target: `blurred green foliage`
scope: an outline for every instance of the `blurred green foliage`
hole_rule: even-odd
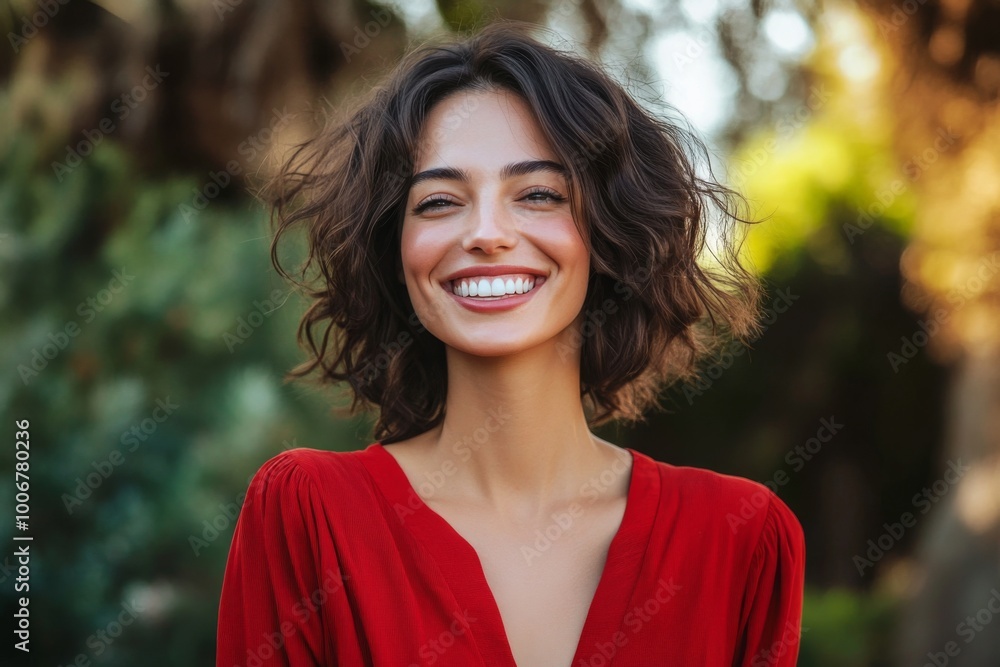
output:
[[[802,667],[882,667],[890,664],[888,637],[891,631],[897,602],[893,599],[874,594],[862,594],[844,589],[816,590],[807,586],[802,619],[802,641],[798,664]]]
[[[303,303],[270,269],[265,219],[240,186],[192,219],[180,211],[205,184],[192,176],[151,177],[140,175],[129,155],[107,140],[59,182],[34,135],[21,133],[0,157],[1,298],[6,321],[0,332],[4,367],[20,371],[6,374],[0,396],[4,415],[31,420],[31,614],[34,658],[41,664],[69,664],[80,654],[100,665],[208,664],[213,654],[218,594],[235,515],[251,475],[264,460],[284,447],[355,448],[354,425],[329,420],[329,398],[281,383],[282,373],[297,361],[294,334]],[[116,640],[99,634],[115,621],[125,604],[141,611]],[[13,498],[12,475],[5,459],[0,494]],[[0,535],[9,544],[13,527],[6,522]],[[13,586],[3,585],[3,596],[12,603]]]

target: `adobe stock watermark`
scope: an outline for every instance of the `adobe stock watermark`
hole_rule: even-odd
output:
[[[92,462],[91,467],[95,470],[82,478],[76,478],[76,485],[72,492],[63,493],[61,498],[68,514],[72,515],[113,473],[126,459],[124,451],[130,453],[135,452],[141,444],[147,441],[158,429],[180,406],[172,402],[168,396],[163,399],[155,399],[156,406],[149,416],[134,424],[120,436],[119,440],[124,449],[114,449],[102,460]]]
[[[65,667],[91,667],[93,658],[97,658],[104,654],[110,647],[123,633],[125,628],[133,624],[146,609],[136,600],[121,602],[122,609],[115,618],[102,627],[98,629],[84,641],[89,651],[78,653],[71,662],[66,663]],[[62,663],[58,667],[64,667]]]
[[[647,626],[683,588],[680,584],[676,583],[672,577],[665,579],[661,577],[657,581],[657,587],[651,596],[642,603],[628,610],[623,618],[622,627],[629,631],[618,630],[605,641],[595,643],[591,654],[575,663],[573,667],[605,667],[610,664],[614,664],[614,656]]]
[[[666,258],[651,258],[651,262],[644,262],[644,265],[639,267],[634,271],[626,271],[625,279],[621,280],[616,280],[613,290],[616,294],[622,294],[622,301],[626,301],[634,297],[637,291],[641,292],[643,288],[634,289],[632,285],[646,286],[653,274],[666,264]]]
[[[995,616],[1000,614],[1000,590],[994,588],[989,591],[990,595],[983,607],[978,610],[974,615],[969,615],[955,627],[955,634],[964,639],[964,644],[969,644],[993,622]],[[942,651],[927,652],[927,660],[922,667],[945,667],[951,663],[951,658],[957,657],[961,653],[962,647],[957,641],[952,640],[945,643]]]
[[[618,299],[608,297],[597,307],[584,309],[581,313],[582,324],[570,332],[571,339],[567,341],[558,341],[556,349],[560,360],[564,362],[575,357],[575,353],[581,350],[586,340],[593,338],[608,321],[609,317],[617,313],[619,309]],[[621,301],[626,301],[636,296],[637,291],[631,285],[636,284],[645,284],[659,267],[663,266],[664,262],[655,260],[630,273],[623,279],[616,280],[612,291],[621,296]],[[574,154],[574,158],[590,159],[586,156],[598,154],[579,152]],[[591,146],[600,146],[600,139],[595,143],[587,144]]]
[[[717,42],[717,37],[714,31],[702,26],[695,35],[685,34],[685,41],[684,48],[675,50],[672,55],[675,66],[679,72],[702,57],[708,48]]]
[[[884,532],[875,538],[869,539],[867,543],[868,549],[862,554],[856,555],[851,559],[862,578],[867,570],[870,569],[886,555],[902,538],[908,529],[916,525],[918,516],[912,512],[908,511],[901,514],[897,521],[883,524]],[[948,466],[942,477],[912,496],[911,505],[920,510],[919,515],[927,514],[971,468],[961,464],[960,459],[946,462]]]
[[[548,11],[549,17],[557,16],[565,19],[570,17],[577,12],[583,0],[561,0],[558,4],[551,6]]]
[[[926,347],[932,337],[938,333],[950,317],[970,300],[981,293],[1000,272],[1000,252],[994,252],[991,256],[980,261],[975,274],[958,287],[951,289],[945,296],[945,300],[951,307],[936,308],[928,319],[918,319],[918,329],[909,335],[900,337],[901,345],[897,351],[889,351],[886,356],[888,362],[894,373],[898,373],[901,367],[917,356],[920,350]]]
[[[273,313],[284,305],[290,292],[283,292],[279,289],[275,289],[269,294],[270,298],[263,301],[254,300],[252,310],[245,316],[238,317],[236,326],[232,332],[228,331],[223,333],[222,338],[230,354],[234,353],[237,347],[246,342],[264,323]]]
[[[74,145],[66,145],[66,155],[64,162],[54,161],[50,164],[58,182],[62,182],[64,178],[83,163],[84,158],[88,157],[103,140],[117,129],[117,123],[126,119],[148,96],[151,92],[157,88],[170,73],[161,70],[159,63],[154,67],[145,67],[146,74],[141,82],[115,99],[109,107],[110,114],[102,118],[94,129],[83,130],[83,138]]]
[[[5,584],[17,570],[16,565],[10,561],[9,555],[5,555],[1,564],[0,562],[0,584]]]
[[[200,556],[201,552],[219,539],[229,528],[234,526],[244,503],[251,483],[259,471],[254,471],[247,478],[245,482],[247,488],[239,493],[234,502],[223,502],[218,504],[219,511],[211,517],[202,521],[200,534],[191,533],[188,537],[188,543],[196,557]],[[282,451],[298,448],[297,437],[290,440],[282,440]]]
[[[732,340],[716,355],[711,364],[699,371],[696,378],[679,385],[679,389],[687,400],[689,406],[693,404],[695,398],[704,395],[712,386],[735,362],[747,349],[747,345],[739,340]],[[752,343],[758,341],[777,320],[779,315],[784,313],[802,296],[793,294],[790,288],[776,290],[776,296],[769,307],[765,307],[761,321],[761,328],[758,334],[747,343]]]
[[[790,622],[786,622],[780,637],[753,656],[750,667],[768,667],[775,664],[790,651],[797,651],[801,640],[801,635],[809,631],[809,628],[797,626]]]
[[[435,128],[431,136],[435,142],[442,142],[447,136],[448,131],[456,130],[472,117],[473,112],[480,106],[480,99],[478,95],[462,95],[460,106],[451,109],[441,118],[441,126]]]
[[[894,4],[887,18],[879,18],[877,22],[877,26],[881,36],[885,39],[888,34],[897,31],[916,14],[920,7],[925,4],[928,0],[903,0],[905,1]]]
[[[359,359],[360,366],[350,374],[350,384],[355,387],[363,387],[370,384],[379,378],[389,367],[394,359],[408,349],[416,340],[415,336],[427,331],[427,322],[434,322],[441,318],[446,312],[446,306],[436,302],[431,304],[429,310],[425,309],[419,314],[415,311],[410,313],[407,322],[413,329],[413,335],[408,331],[400,331],[392,341],[378,343],[378,351],[365,357],[362,364]]]
[[[262,667],[283,648],[288,640],[292,637],[331,599],[333,595],[344,587],[344,581],[351,577],[339,569],[335,570],[327,569],[320,586],[307,595],[300,598],[291,608],[295,622],[287,618],[279,623],[277,631],[262,633],[262,640],[259,645],[252,649],[247,649],[246,658],[241,667]]]
[[[392,342],[388,343],[383,342],[379,344],[379,352],[369,359],[357,370],[351,374],[351,384],[355,387],[362,387],[372,383],[391,365],[392,361],[414,342],[415,338],[407,331],[400,331]],[[417,320],[413,315],[410,320]]]
[[[197,557],[229,529],[235,525],[248,491],[243,491],[238,496],[235,502],[223,502],[218,505],[220,511],[208,519],[203,520],[200,534],[189,534],[188,543],[193,553]]]
[[[209,206],[210,202],[220,196],[225,189],[233,182],[235,178],[243,173],[244,164],[250,164],[261,154],[265,152],[277,133],[290,124],[295,115],[287,112],[285,108],[272,110],[272,117],[268,125],[263,127],[240,143],[236,150],[243,160],[230,159],[222,170],[209,172],[207,181],[200,187],[192,188],[193,196],[189,202],[180,204],[178,210],[188,224]]]
[[[363,50],[368,47],[371,43],[392,20],[394,15],[384,8],[375,8],[368,13],[374,18],[361,26],[355,25],[351,42],[340,41],[341,52],[346,62],[350,63],[352,58],[358,55]]]
[[[482,425],[474,429],[471,434],[467,434],[451,443],[451,454],[437,470],[423,473],[423,479],[409,489],[406,504],[394,503],[394,509],[400,521],[404,522],[425,506],[424,500],[434,496],[445,484],[448,479],[458,472],[457,462],[466,462],[488,442],[492,435],[498,431],[513,417],[502,405],[488,410]]]
[[[853,245],[857,237],[863,235],[874,223],[909,187],[915,181],[937,161],[940,156],[954,145],[958,138],[950,129],[938,128],[937,136],[932,145],[916,155],[911,156],[903,166],[903,170],[906,180],[896,179],[875,193],[877,201],[870,204],[859,213],[854,223],[843,223],[842,228],[848,241]]]
[[[735,188],[742,188],[748,179],[767,163],[778,149],[780,141],[806,125],[813,115],[828,103],[832,96],[831,92],[826,88],[825,84],[811,86],[809,94],[804,102],[793,110],[781,116],[775,124],[775,135],[767,139],[763,146],[752,151],[745,160],[733,163],[735,174],[729,178],[731,183]]]
[[[416,338],[408,331],[404,330],[399,332],[391,342],[379,342],[378,351],[365,357],[363,364],[359,359],[359,367],[348,377],[352,386],[360,388],[372,383],[380,377],[382,373],[388,369],[394,359],[401,354],[415,342]],[[437,302],[433,302],[430,310],[424,310],[419,315],[415,310],[408,316],[407,321],[417,335],[427,330],[426,323],[436,321],[444,314],[447,307]]]
[[[764,489],[759,488],[748,497],[742,497],[738,513],[730,512],[726,514],[726,521],[734,534],[760,511],[770,505],[770,492],[777,495],[779,488],[785,486],[791,479],[787,472],[782,468],[776,471],[769,480],[763,482]],[[788,451],[783,459],[795,473],[800,472],[808,462],[821,452],[825,444],[829,443],[846,425],[837,422],[836,416],[820,419],[820,425],[814,436],[809,438],[802,444],[797,445]]]
[[[565,511],[551,513],[552,521],[544,529],[535,529],[535,541],[530,545],[521,545],[520,552],[530,567],[533,561],[549,550],[557,541],[570,530],[575,522],[585,513],[586,507],[575,500]],[[587,505],[592,505],[629,470],[630,454],[626,454],[616,458],[609,468],[602,470],[600,474],[588,480],[581,485],[578,495],[587,500]]]
[[[616,138],[618,131],[612,123],[600,128],[597,134],[586,136],[580,144],[574,146],[571,150],[570,163],[575,165],[581,171],[603,154],[606,149]]]
[[[15,54],[19,52],[29,41],[57,15],[61,7],[67,4],[71,0],[37,0],[36,5],[38,9],[32,13],[21,17],[21,26],[18,33],[8,32],[8,39]]]
[[[586,309],[583,313],[583,322],[580,327],[572,329],[570,333],[572,339],[568,342],[558,341],[556,348],[560,361],[565,361],[582,348],[585,340],[592,338],[607,321],[609,316],[618,312],[618,304],[614,299],[608,298],[603,301],[599,309]]]
[[[80,323],[74,319],[68,320],[58,331],[48,333],[48,341],[39,348],[32,348],[29,361],[18,365],[17,369],[22,382],[27,387],[31,380],[39,376],[60,353],[69,347],[71,340],[82,332],[81,323],[85,325],[91,323],[118,295],[122,293],[135,277],[124,268],[114,270],[106,288],[99,290],[96,295],[86,298],[77,305],[76,312],[82,319]]]
[[[418,654],[421,659],[421,663],[410,663],[409,667],[421,667],[425,665],[433,665],[445,655],[456,643],[456,638],[466,633],[473,623],[479,619],[471,615],[469,609],[464,609],[461,613],[453,611],[451,615],[453,620],[448,628],[425,642],[418,648]]]

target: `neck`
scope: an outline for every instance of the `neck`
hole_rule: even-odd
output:
[[[580,363],[578,348],[555,339],[515,355],[487,358],[466,354],[449,347],[447,351],[448,385],[445,416],[441,424],[427,433],[425,442],[444,471],[449,474],[448,489],[463,499],[495,508],[505,508],[523,515],[547,511],[555,504],[579,501],[582,486],[602,475],[605,486],[609,480],[606,471],[622,471],[622,451],[596,437],[589,431],[580,395]],[[617,476],[612,485],[621,489],[628,481]]]

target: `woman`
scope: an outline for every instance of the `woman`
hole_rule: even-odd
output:
[[[300,222],[308,227],[309,255],[302,272],[319,268],[299,333],[314,357],[290,375],[301,376],[319,367],[323,381],[349,383],[356,406],[378,406],[375,441],[359,452],[292,449],[267,460],[253,478],[234,534],[221,596],[217,666],[313,665],[562,667],[676,665],[794,665],[798,647],[805,549],[800,525],[785,504],[759,483],[704,470],[673,466],[594,436],[589,427],[614,419],[639,420],[665,382],[694,375],[696,359],[710,349],[720,321],[738,338],[757,332],[758,285],[739,263],[729,233],[722,234],[722,258],[710,268],[698,264],[710,205],[721,211],[724,233],[745,221],[734,212],[737,195],[695,174],[687,133],[644,110],[596,64],[538,43],[521,24],[500,21],[461,41],[417,48],[338,126],[302,146],[279,175],[273,201],[278,225],[271,258],[285,277],[274,249],[281,234]]]

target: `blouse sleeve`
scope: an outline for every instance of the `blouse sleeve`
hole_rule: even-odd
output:
[[[311,667],[325,664],[321,600],[315,553],[317,542],[316,520],[318,511],[312,480],[294,460],[294,449],[279,454],[264,463],[251,480],[234,532],[223,579],[218,619],[216,667]]]
[[[768,491],[769,503],[762,530],[751,561],[742,607],[740,651],[734,661],[737,667],[795,667],[800,644],[805,562],[805,548],[803,532],[800,523],[785,503],[772,492]]]

